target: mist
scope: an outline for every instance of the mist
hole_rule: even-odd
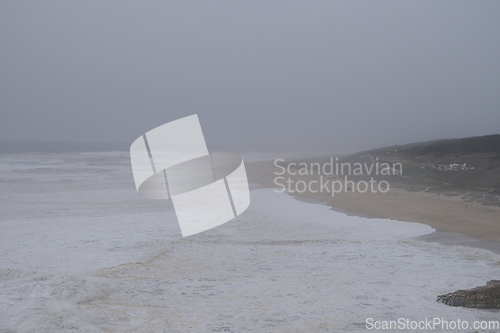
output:
[[[142,2],[121,1],[5,1],[0,4],[0,140],[6,141],[115,142],[127,145],[145,132],[167,122],[197,113],[208,145],[223,145],[359,149],[444,138],[463,137],[498,133],[500,118],[500,19],[500,3],[496,1],[409,1],[405,2],[387,1],[155,1]]]

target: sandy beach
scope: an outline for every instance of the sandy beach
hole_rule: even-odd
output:
[[[0,333],[267,333],[450,332],[483,333],[500,332],[500,36],[500,1],[337,1],[1,1],[0,128]]]
[[[424,223],[440,231],[462,234],[493,242],[500,242],[500,206],[485,206],[464,201],[460,196],[452,196],[444,194],[437,194],[424,191],[409,191],[399,188],[390,187],[387,193],[363,193],[347,191],[333,194],[321,191],[314,193],[310,191],[290,193],[301,200],[312,200],[329,205],[334,210],[363,217],[382,218],[410,222]],[[265,187],[280,189],[274,182],[278,169],[273,165],[273,161],[260,161],[249,163],[248,172],[250,180],[254,181]],[[318,180],[320,176],[314,175],[295,175],[290,177],[295,181],[301,180],[307,182]]]

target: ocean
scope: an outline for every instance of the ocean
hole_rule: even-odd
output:
[[[447,321],[495,321],[500,319],[499,311],[457,308],[435,302],[437,295],[481,285],[500,276],[500,256],[487,250],[428,242],[414,238],[434,232],[432,228],[422,224],[350,216],[330,210],[326,205],[298,201],[291,196],[251,184],[251,205],[241,216],[219,227],[190,237],[182,238],[173,208],[167,201],[143,199],[136,194],[128,151],[76,151],[70,147],[63,149],[4,149],[0,154],[0,332],[309,332],[358,332],[367,330],[367,322],[402,321],[422,322],[432,317]],[[492,332],[498,330],[468,328],[456,332]],[[254,152],[246,157],[256,160],[260,157]],[[444,331],[422,328],[417,332]]]

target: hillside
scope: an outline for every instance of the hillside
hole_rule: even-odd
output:
[[[470,154],[487,153],[500,154],[500,134],[496,134],[494,135],[490,135],[456,139],[451,139],[437,140],[425,142],[413,143],[405,145],[394,146],[371,150],[374,152],[389,152],[395,149],[402,153],[409,155],[422,156],[426,155],[441,156],[448,154]]]
[[[500,134],[486,136],[440,140],[380,148],[343,157],[342,162],[369,162],[377,159],[379,163],[402,163],[404,173],[400,176],[390,176],[391,186],[403,188],[410,190],[424,190],[440,194],[460,195],[466,199],[484,204],[500,205]]]

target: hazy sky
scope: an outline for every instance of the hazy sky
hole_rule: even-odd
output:
[[[500,1],[185,1],[0,1],[0,140],[51,140],[131,142],[148,130],[181,117],[198,113],[208,144],[231,142],[248,145],[265,144],[320,147],[330,146],[364,148],[432,139],[500,133]]]

